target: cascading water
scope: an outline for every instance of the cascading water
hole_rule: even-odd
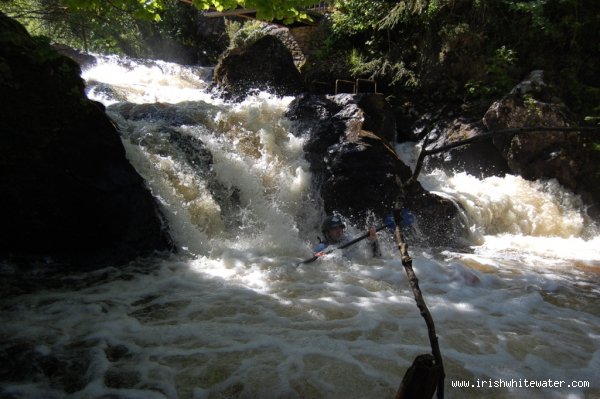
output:
[[[24,382],[16,379],[0,389],[6,397],[35,398],[393,398],[404,373],[416,355],[430,352],[425,324],[419,314],[391,238],[380,232],[384,258],[349,260],[336,254],[296,268],[296,262],[310,256],[322,214],[318,198],[311,192],[310,175],[302,150],[303,142],[288,132],[288,121],[282,116],[292,98],[276,98],[261,92],[236,104],[213,98],[206,90],[210,70],[162,63],[99,57],[98,64],[84,72],[91,96],[109,105],[109,113],[120,126],[128,157],[161,203],[181,252],[172,256],[141,260],[121,269],[110,268],[71,278],[59,287],[6,299],[0,309],[0,337],[18,336],[29,346],[34,365],[55,364],[58,371]],[[435,253],[426,246],[409,248],[423,294],[435,321],[446,372],[446,398],[564,398],[600,397],[600,308],[598,301],[600,274],[600,238],[587,221],[577,199],[553,182],[528,182],[513,176],[480,180],[464,174],[449,175],[439,171],[421,177],[423,186],[453,199],[461,208],[472,233],[473,251]],[[564,383],[550,387],[528,386],[550,380]],[[361,231],[350,226],[351,235]],[[407,148],[397,147],[402,156]]]

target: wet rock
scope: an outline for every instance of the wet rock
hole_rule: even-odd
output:
[[[40,350],[35,344],[25,341],[9,344],[6,348],[0,350],[0,380],[10,382],[27,382],[42,378],[47,379],[52,387],[70,393],[76,392],[84,388],[87,383],[85,373],[89,365],[89,360],[85,350],[70,347],[63,353],[46,353],[48,350]]]
[[[110,362],[115,362],[119,360],[129,354],[129,350],[126,346],[122,345],[117,345],[113,346],[109,345],[105,350],[105,354],[107,358]]]
[[[382,144],[393,145],[395,141],[396,128],[393,112],[381,94],[342,94],[334,96],[314,95],[303,94],[295,99],[290,105],[286,115],[294,123],[293,132],[298,135],[306,136],[305,151],[307,159],[311,162],[311,168],[318,173],[323,173],[325,165],[323,156],[330,146],[340,142],[348,130],[350,137],[360,131],[370,131],[382,140]]]
[[[502,176],[510,172],[508,165],[498,148],[494,144],[492,138],[486,138],[465,146],[458,147],[446,152],[432,155],[427,158],[427,168],[437,168],[454,172],[466,172],[471,175],[481,178],[493,176]],[[439,128],[431,132],[428,137],[430,141],[426,148],[435,148],[488,133],[480,121],[475,122],[458,118],[445,122],[441,122]]]
[[[183,159],[201,180],[207,183],[206,186],[214,199],[218,202],[223,216],[238,213],[240,204],[239,191],[236,187],[227,187],[217,179],[213,166],[213,155],[203,141],[185,129],[177,128],[183,125],[203,127],[206,121],[194,119],[197,112],[194,107],[182,107],[180,102],[177,106],[159,103],[143,104],[124,103],[109,106],[108,111],[115,113],[127,120],[135,121],[139,120],[152,121],[152,129],[123,129],[122,135],[141,146],[148,148],[151,153],[155,153],[165,156],[173,156],[177,159]],[[225,226],[232,228],[239,225],[239,219],[234,217],[224,218]]]
[[[271,35],[267,35],[252,43],[235,48],[224,53],[214,70],[214,79],[218,88],[224,91],[224,95],[236,98],[243,98],[253,89],[266,91],[281,95],[292,95],[299,94],[303,89],[302,78],[294,63],[291,53],[279,39]]]
[[[535,70],[530,73],[528,77],[513,88],[510,93],[510,96],[521,97],[529,96],[534,99],[540,102],[558,104],[562,105],[562,101],[558,98],[552,85],[546,83],[543,70]]]
[[[141,382],[141,375],[139,371],[133,370],[125,370],[117,368],[111,368],[105,373],[104,378],[104,383],[108,388],[122,389],[133,388]]]
[[[395,180],[397,175],[404,176],[405,180],[410,176],[410,171],[398,159],[393,151],[385,143],[381,138],[370,132],[361,130],[353,137],[329,146],[324,157],[325,165],[325,170],[321,193],[327,212],[337,211],[344,214],[357,215],[362,215],[364,211],[369,209],[380,215],[389,210],[400,193]]]
[[[42,259],[52,264],[60,263],[67,266],[89,269],[109,263],[124,263],[138,256],[172,248],[172,243],[158,206],[141,178],[125,157],[125,152],[116,128],[99,105],[85,97],[79,66],[72,60],[55,52],[48,44],[32,38],[22,26],[0,13],[0,68],[4,71],[1,78],[0,117],[2,128],[0,136],[0,208],[8,211],[0,235],[0,257],[18,259],[20,263]]]
[[[117,112],[127,120],[140,121],[138,120],[155,121],[159,121],[170,126],[194,125],[197,123],[191,115],[187,114],[185,108],[179,106],[175,106],[171,104],[157,103],[152,103],[138,104],[125,102],[109,106],[108,111]]]
[[[394,143],[390,136],[391,128],[395,123],[390,117],[387,107],[369,106],[380,102],[376,94],[351,95],[345,94],[334,96],[302,95],[291,103],[286,116],[294,122],[292,129],[294,134],[306,136],[304,151],[313,173],[313,180],[321,194],[326,212],[337,211],[350,218],[354,223],[361,224],[366,220],[370,211],[381,217],[389,212],[398,198],[418,216],[423,227],[423,233],[433,242],[443,246],[454,238],[444,227],[452,223],[451,219],[458,213],[456,207],[448,201],[425,191],[418,182],[402,189],[399,185],[397,179],[405,183],[413,173],[397,156],[392,147]],[[364,126],[369,126],[376,131],[367,131]],[[373,102],[368,96],[376,98]]]
[[[122,102],[127,102],[127,95],[126,91],[121,88],[117,86],[101,82],[94,81],[89,79],[86,83],[86,93],[89,97],[93,95],[91,94],[115,101]]]

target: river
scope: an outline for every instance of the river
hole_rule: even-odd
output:
[[[180,252],[173,255],[160,254],[117,268],[110,265],[96,272],[67,277],[64,284],[5,299],[0,307],[1,337],[17,336],[33,344],[36,353],[81,365],[74,388],[52,377],[6,384],[0,391],[9,398],[125,398],[129,399],[304,398],[393,398],[402,377],[416,355],[430,352],[426,326],[417,308],[403,268],[389,233],[379,232],[384,257],[348,260],[336,252],[318,261],[297,267],[298,261],[311,256],[323,212],[317,195],[311,191],[311,175],[302,151],[303,141],[289,133],[290,122],[283,116],[292,97],[279,98],[259,92],[240,103],[230,103],[212,95],[207,87],[212,69],[101,56],[96,65],[84,71],[90,97],[103,102],[121,129],[128,157],[161,204]],[[442,250],[425,238],[409,248],[420,286],[435,323],[446,373],[445,392],[446,398],[600,398],[600,234],[586,219],[580,200],[553,181],[530,182],[513,175],[480,179],[469,175],[436,170],[419,177],[424,187],[458,203],[469,232],[470,251]],[[137,117],[126,119],[114,111],[125,102],[155,105],[137,109]],[[411,165],[419,148],[405,143],[395,149]],[[198,152],[213,158],[208,169],[199,164]],[[358,228],[349,225],[350,235],[362,234]]]

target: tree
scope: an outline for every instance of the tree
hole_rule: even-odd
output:
[[[64,44],[87,51],[121,53],[125,53],[133,55],[142,55],[140,46],[141,38],[137,24],[138,20],[134,19],[130,13],[113,7],[105,9],[102,13],[90,8],[75,11],[67,7],[62,0],[0,0],[0,10],[23,24],[31,35],[38,36],[44,36],[50,38],[54,42]]]

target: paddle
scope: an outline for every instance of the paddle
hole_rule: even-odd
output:
[[[369,237],[370,233],[368,232],[344,244],[337,247],[331,248],[323,251],[324,254],[328,254],[336,250],[346,248],[368,237]],[[316,260],[321,256],[314,256],[298,263],[297,266],[304,264],[310,263]],[[387,223],[383,225],[376,228],[377,232],[384,229],[389,227]]]

